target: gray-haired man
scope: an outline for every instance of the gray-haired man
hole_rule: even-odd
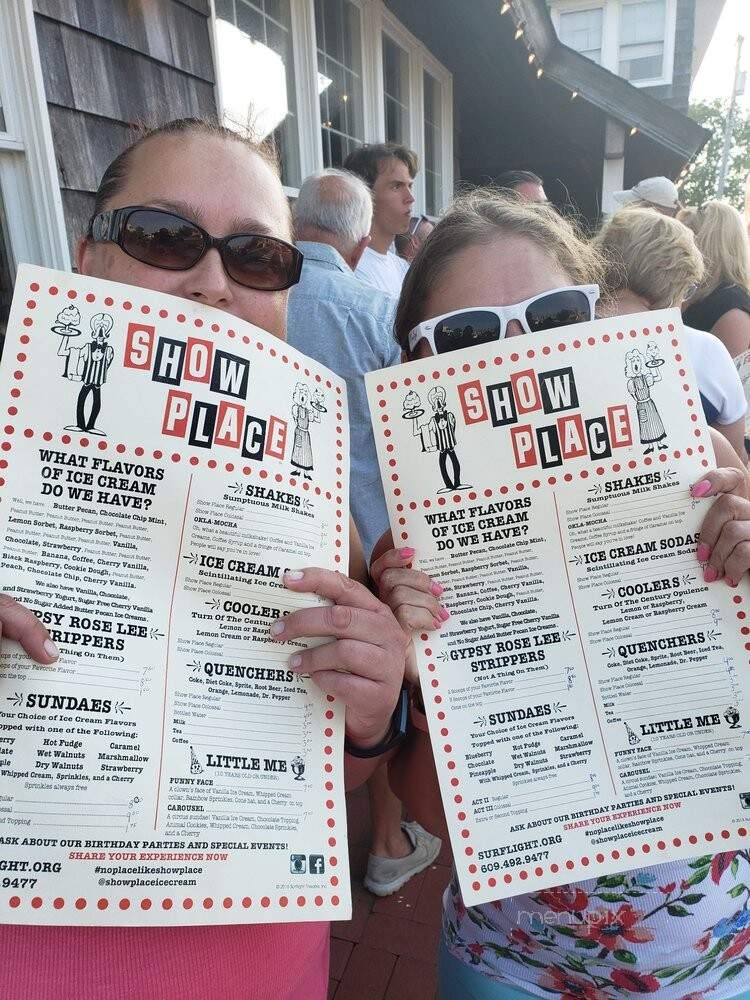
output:
[[[400,349],[392,332],[396,299],[360,281],[352,273],[369,242],[372,217],[372,198],[369,188],[359,177],[347,171],[328,169],[306,178],[293,209],[296,241],[305,256],[300,282],[289,291],[286,333],[290,344],[329,367],[347,381],[351,442],[350,506],[368,558],[376,542],[389,527],[363,379],[364,373],[400,363]],[[365,884],[372,892],[383,896],[394,892],[435,859],[442,843],[415,824],[401,824],[402,803],[390,791],[385,768],[381,767],[369,781],[372,833],[371,850]]]
[[[332,369],[347,381],[351,435],[351,500],[352,512],[368,558],[375,543],[389,527],[363,379],[364,373],[400,363],[400,350],[392,331],[396,301],[390,296],[359,281],[352,273],[369,241],[372,212],[371,194],[365,184],[352,173],[330,168],[305,179],[293,208],[296,240],[305,257],[301,277],[288,299],[288,342]]]

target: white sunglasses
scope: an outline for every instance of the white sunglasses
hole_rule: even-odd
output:
[[[510,320],[517,320],[527,335],[592,320],[600,292],[599,285],[564,286],[550,290],[513,305],[475,307],[444,314],[421,323],[410,331],[408,339],[409,350],[412,354],[420,340],[425,339],[435,355],[504,339]]]

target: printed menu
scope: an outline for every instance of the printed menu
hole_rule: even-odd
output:
[[[272,922],[346,918],[350,912],[343,769],[343,706],[287,665],[302,641],[272,642],[268,630],[283,614],[321,601],[284,588],[284,571],[316,566],[346,570],[348,558],[348,433],[344,382],[285,343],[227,313],[163,294],[25,265],[19,271],[0,375],[4,427],[0,440],[0,524],[4,591],[38,615],[62,653],[54,666],[38,666],[14,643],[3,641],[0,661],[0,919],[14,923],[141,925]]]
[[[452,616],[442,629],[416,637],[419,672],[443,802],[464,900],[469,905],[670,859],[731,849],[747,842],[750,825],[750,778],[746,748],[750,586],[706,585],[696,555],[699,527],[712,501],[692,499],[689,490],[715,462],[693,373],[680,338],[680,313],[670,310],[604,320],[428,358],[367,376],[367,385],[394,540],[417,549],[415,564],[446,587],[442,600]]]

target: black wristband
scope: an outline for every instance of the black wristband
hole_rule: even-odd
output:
[[[400,745],[406,739],[409,716],[409,693],[407,687],[402,687],[397,704],[391,719],[391,723],[388,731],[382,740],[374,746],[369,748],[360,748],[345,738],[344,748],[346,753],[353,757],[366,759],[379,756]]]

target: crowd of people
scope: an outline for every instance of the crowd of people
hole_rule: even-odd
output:
[[[373,835],[365,885],[374,893],[387,896],[435,859],[446,832],[410,639],[415,630],[443,628],[451,613],[441,602],[444,585],[413,568],[420,554],[392,542],[363,385],[365,372],[479,342],[655,308],[682,308],[687,340],[719,466],[694,485],[693,496],[708,508],[696,554],[707,582],[735,585],[750,568],[750,506],[745,447],[750,353],[750,247],[741,215],[720,202],[682,209],[676,189],[667,178],[649,178],[617,197],[621,205],[591,240],[547,201],[542,179],[525,170],[499,177],[498,187],[461,194],[437,222],[413,214],[417,157],[393,143],[359,147],[340,170],[327,169],[305,180],[291,212],[269,150],[225,129],[193,119],[173,122],[145,134],[111,163],[101,181],[89,230],[81,239],[76,261],[79,272],[173,294],[230,312],[289,342],[347,379],[351,428],[351,556],[348,577],[312,567],[284,577],[290,590],[318,593],[346,611],[332,616],[324,607],[291,613],[272,637],[322,636],[330,642],[304,652],[299,669],[346,704],[346,787],[368,783]],[[594,1000],[658,990],[667,1000],[738,997],[750,992],[750,961],[729,981],[710,959],[687,985],[684,975],[721,935],[750,927],[750,916],[713,878],[702,884],[689,917],[653,904],[646,923],[635,897],[658,898],[664,887],[694,884],[690,860],[624,872],[628,901],[607,910],[593,880],[466,910],[455,878],[446,892],[439,969],[441,1000],[551,996]],[[0,996],[42,999],[119,1000],[142,996],[160,1000],[322,1000],[327,990],[328,924],[309,922],[174,928],[5,926],[1,935]],[[283,248],[295,241],[304,255],[299,281],[281,289],[269,280],[267,255],[233,278],[216,243],[181,268],[159,266],[152,249],[140,259],[96,220],[125,205],[166,212],[217,237],[260,232]],[[540,953],[521,917],[542,908],[569,913],[598,930],[600,984],[576,973],[576,936],[560,934]],[[0,598],[0,628],[40,663],[54,665],[59,653],[35,614],[6,596]],[[411,689],[412,729],[407,754],[395,743],[392,718],[404,683]],[[450,317],[468,309],[493,312],[496,319],[478,332]],[[423,335],[422,324],[435,316],[443,319],[446,333],[439,342]],[[615,957],[624,945],[637,956],[637,974]],[[186,260],[171,244],[172,261]],[[657,981],[655,970],[674,970]]]

